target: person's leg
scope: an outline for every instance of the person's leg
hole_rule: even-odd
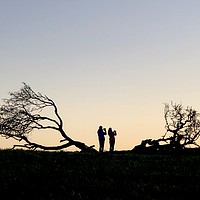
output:
[[[113,140],[112,148],[112,152],[113,150],[114,152],[115,140]]]
[[[102,153],[104,150],[104,146],[105,140],[102,140]]]
[[[103,152],[104,148],[104,144],[105,140],[99,140],[100,145],[99,152]]]
[[[110,146],[110,153],[112,150],[112,140],[109,140]]]
[[[102,150],[102,142],[103,141],[99,140],[99,152],[103,151]]]
[[[110,151],[114,151],[114,148],[115,140],[110,140]]]

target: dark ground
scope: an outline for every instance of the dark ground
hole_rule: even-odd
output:
[[[0,150],[0,191],[1,199],[49,199],[78,199],[91,199],[98,200],[103,199],[107,200],[112,199],[118,200],[123,199],[131,200],[132,199],[167,199],[198,199],[200,195],[200,155],[199,151],[191,151],[181,154],[168,154],[162,155],[156,154],[136,154],[132,152],[124,152],[102,153],[54,152],[45,152],[14,150]]]

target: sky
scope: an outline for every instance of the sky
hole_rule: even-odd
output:
[[[116,150],[130,150],[144,139],[150,138],[157,139],[165,134],[164,103],[182,103],[184,107],[191,106],[200,112],[200,94],[199,90],[200,82],[200,25],[200,0],[194,0],[100,0],[17,0],[0,0],[0,7],[0,89],[0,104],[3,104],[2,99],[10,97],[7,93],[17,91],[23,86],[22,81],[29,85],[33,90],[44,94],[53,99],[64,122],[64,129],[71,138],[81,141],[98,149],[97,129],[101,125],[107,128],[111,127],[117,131],[116,144]],[[32,133],[31,135],[33,140],[49,145],[58,144],[59,133]],[[16,142],[11,139],[0,138],[0,148],[10,148]],[[105,150],[108,150],[108,137],[106,137]]]

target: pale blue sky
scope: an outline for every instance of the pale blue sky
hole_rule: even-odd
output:
[[[25,82],[31,86],[33,90],[38,91],[52,98],[57,104],[65,123],[65,128],[71,137],[84,141],[89,145],[94,143],[98,149],[96,130],[100,126],[112,127],[118,131],[116,149],[130,149],[145,138],[157,138],[164,134],[163,103],[173,101],[178,103],[182,102],[184,106],[193,106],[196,110],[200,111],[199,77],[200,73],[200,25],[200,1],[196,0],[98,0],[56,0],[0,0],[0,72],[1,76],[0,83],[0,99],[7,97],[8,91],[15,91],[22,87],[21,82]],[[0,139],[0,147],[9,146],[10,142]],[[43,138],[42,142],[48,139]]]

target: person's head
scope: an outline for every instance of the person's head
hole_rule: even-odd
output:
[[[103,127],[101,126],[99,126],[99,129],[103,129]]]

